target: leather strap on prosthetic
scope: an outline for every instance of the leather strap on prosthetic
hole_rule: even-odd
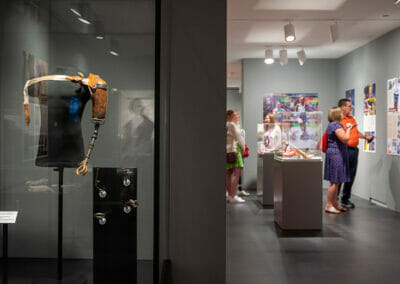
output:
[[[80,164],[76,171],[76,174],[84,176],[88,170],[87,164],[98,134],[99,125],[104,123],[107,108],[108,98],[107,83],[97,75],[90,73],[86,79],[83,74],[79,72],[77,76],[57,75],[51,75],[35,78],[27,81],[24,87],[24,102],[25,124],[30,125],[29,104],[28,87],[39,82],[51,80],[58,81],[69,81],[87,86],[91,95],[92,105],[92,120],[95,124],[95,129],[91,139],[87,153],[84,160]]]
[[[93,135],[92,135],[88,150],[84,160],[81,162],[79,166],[76,170],[76,174],[84,176],[87,172],[88,171],[88,167],[87,165],[93,148],[96,140],[97,139],[98,131],[100,125],[97,121],[97,123],[95,123],[95,129]]]
[[[30,123],[29,106],[29,102],[28,87],[35,84],[40,82],[49,80],[60,81],[66,81],[68,80],[66,75],[47,75],[49,76],[45,76],[32,79],[27,81],[25,84],[23,92],[24,94],[24,105],[25,121],[26,125],[29,125]]]

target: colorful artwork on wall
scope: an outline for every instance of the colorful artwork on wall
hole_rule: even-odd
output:
[[[376,136],[376,84],[372,83],[364,86],[363,91],[363,107],[364,115],[363,120],[364,132],[366,136]],[[375,139],[370,142],[364,139],[364,152],[376,152],[376,141]]]
[[[293,147],[305,149],[308,148],[315,148],[321,136],[321,112],[318,112],[318,93],[269,93],[264,95],[263,102],[263,119],[268,114],[274,114],[276,120],[284,125],[290,126],[291,132],[291,137],[287,139]]]
[[[345,92],[346,98],[347,100],[348,98],[351,102],[352,106],[351,115],[354,116],[355,108],[355,89],[350,89],[352,90],[348,90]]]
[[[398,108],[399,100],[400,81],[400,77],[395,78],[387,80],[387,154],[392,155],[400,155],[400,113]]]
[[[309,112],[318,111],[318,94],[314,93],[268,93],[264,95],[263,102],[263,117],[270,113],[277,114],[281,114],[293,112]]]

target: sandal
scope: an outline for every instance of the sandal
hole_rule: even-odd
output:
[[[328,208],[330,209],[325,209],[325,211],[326,213],[339,214],[341,213],[341,211],[336,209],[336,208],[332,206],[333,207]]]
[[[342,212],[346,212],[349,210],[347,208],[340,206],[336,208],[338,209],[337,210],[341,211]]]

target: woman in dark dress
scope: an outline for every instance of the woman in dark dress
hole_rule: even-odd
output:
[[[330,181],[330,185],[328,189],[327,202],[325,209],[325,212],[330,213],[339,214],[343,211],[348,211],[344,208],[340,208],[338,205],[337,198],[338,187],[340,183],[346,182],[350,181],[349,163],[347,149],[347,143],[350,137],[350,132],[354,125],[352,125],[345,130],[340,123],[342,116],[342,112],[340,107],[334,107],[330,109],[328,116],[329,123],[327,129],[327,137],[328,145],[326,153],[324,175],[324,179]]]

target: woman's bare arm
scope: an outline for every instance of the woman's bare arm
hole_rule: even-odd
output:
[[[344,128],[339,128],[335,130],[335,134],[342,143],[347,144],[350,138],[350,133],[351,129],[355,126],[351,125],[353,126],[348,127],[347,130],[342,129]]]

